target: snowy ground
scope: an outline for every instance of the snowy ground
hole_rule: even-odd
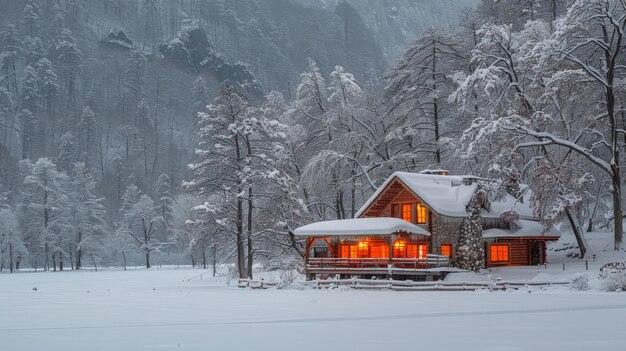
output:
[[[453,350],[626,350],[626,293],[578,292],[563,287],[500,292],[411,292],[336,290],[251,290],[227,286],[224,279],[189,279],[203,271],[190,269],[121,271],[0,274],[0,350],[263,350],[382,350],[391,348]],[[525,267],[493,270],[491,274],[510,279],[543,279],[562,278],[584,268],[584,262],[569,260],[564,273],[560,261],[545,268]],[[591,276],[596,275],[598,263],[592,263]]]

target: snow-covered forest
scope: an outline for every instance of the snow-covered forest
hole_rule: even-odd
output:
[[[239,277],[251,276],[253,264],[286,268],[303,255],[303,244],[292,234],[295,227],[318,220],[350,218],[390,173],[437,168],[489,178],[493,196],[507,192],[520,199],[531,189],[533,210],[549,224],[574,233],[584,256],[587,232],[598,230],[614,231],[614,249],[622,246],[626,142],[626,37],[626,2],[614,0],[516,0],[446,1],[446,6],[429,1],[151,0],[0,0],[0,271],[27,268],[62,270],[104,265],[125,267],[132,265],[237,263]]]

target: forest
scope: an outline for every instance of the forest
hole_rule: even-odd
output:
[[[424,169],[445,169],[454,174],[470,174],[487,178],[491,197],[508,193],[521,200],[530,190],[532,209],[545,223],[576,235],[581,257],[586,254],[586,233],[601,229],[614,232],[614,250],[622,249],[626,146],[626,56],[625,49],[626,2],[615,0],[480,0],[446,1],[446,6],[430,1],[389,0],[375,1],[234,0],[0,0],[0,271],[22,269],[64,270],[84,267],[183,264],[206,267],[216,263],[233,263],[238,277],[252,277],[254,265],[284,269],[302,264],[303,244],[292,232],[298,226],[320,220],[350,218],[393,171],[419,172]]]

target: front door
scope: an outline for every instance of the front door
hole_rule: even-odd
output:
[[[529,244],[529,260],[530,265],[537,265],[542,264],[541,259],[542,243],[538,241],[531,241]]]

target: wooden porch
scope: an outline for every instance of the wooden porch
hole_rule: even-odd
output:
[[[390,277],[397,276],[422,276],[426,278],[437,276],[455,269],[449,268],[449,261],[447,256],[429,254],[424,258],[315,258],[308,258],[306,268],[307,274],[316,275],[340,275],[352,276],[356,275],[361,276],[386,276]]]
[[[315,223],[296,229],[296,235],[306,236],[305,260],[307,279],[336,277],[345,278],[359,277],[364,278],[398,278],[414,280],[431,280],[443,277],[446,273],[457,270],[449,267],[449,260],[447,256],[431,254],[432,244],[430,233],[422,227],[399,218],[375,217],[321,222]]]
[[[404,279],[431,280],[438,277],[443,277],[446,273],[457,270],[450,267],[449,257],[435,254],[429,254],[430,241],[421,236],[393,234],[385,236],[371,236],[315,237],[307,239],[306,270],[308,279],[340,276],[341,277],[403,277]]]

